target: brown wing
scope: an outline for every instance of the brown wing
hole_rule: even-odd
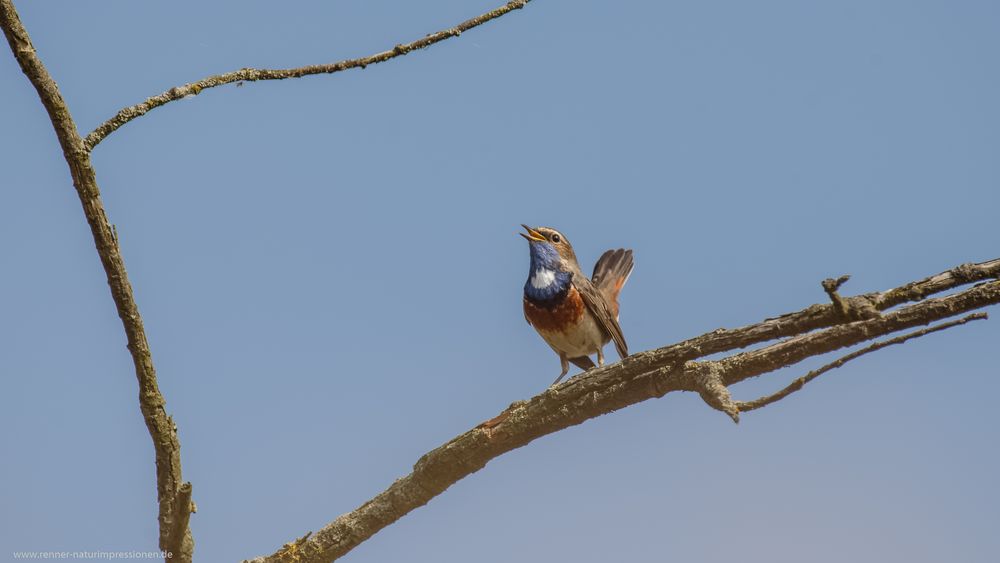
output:
[[[624,358],[628,356],[627,344],[619,324],[605,298],[589,279],[584,276],[574,276],[573,283],[579,292],[587,308],[593,315],[604,330],[614,342],[620,358]]]

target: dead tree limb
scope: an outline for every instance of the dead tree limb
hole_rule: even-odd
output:
[[[115,232],[107,218],[89,153],[82,140],[68,108],[56,84],[39,58],[11,0],[0,0],[0,23],[12,51],[22,70],[36,90],[48,114],[60,144],[104,269],[114,302],[125,331],[139,386],[140,408],[155,449],[160,550],[172,553],[172,561],[190,562],[194,542],[187,524],[191,504],[191,485],[182,481],[180,443],[173,420],[165,411],[165,401],[160,391],[142,319],[135,301]]]
[[[322,529],[287,544],[272,555],[255,558],[252,563],[316,563],[333,561],[414,509],[423,505],[459,480],[484,467],[491,460],[536,439],[621,408],[676,391],[695,391],[711,406],[738,421],[740,413],[754,408],[754,402],[737,402],[730,397],[731,385],[820,355],[914,327],[933,323],[1000,303],[1000,259],[978,264],[965,265],[891,290],[843,298],[836,304],[814,305],[803,310],[736,329],[722,329],[666,347],[635,354],[618,363],[592,369],[529,400],[515,403],[501,414],[460,435],[421,457],[408,475],[356,509],[333,520]],[[879,343],[881,347],[985,317],[982,313]],[[699,358],[778,339],[776,343],[716,360],[694,361]],[[982,283],[953,294],[931,299],[925,297],[978,281]],[[913,304],[889,310],[904,303]]]

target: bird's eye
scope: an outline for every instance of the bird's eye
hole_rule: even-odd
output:
[[[561,238],[559,234],[553,234],[551,237],[552,242],[557,243],[561,242]]]

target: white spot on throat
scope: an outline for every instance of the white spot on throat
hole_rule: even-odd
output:
[[[534,288],[539,289],[547,288],[554,283],[556,276],[556,272],[548,269],[541,268],[536,270],[530,281],[531,284]]]

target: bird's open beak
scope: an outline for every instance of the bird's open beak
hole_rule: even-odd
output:
[[[537,231],[526,225],[522,224],[522,226],[527,232],[527,234],[523,233],[518,233],[523,237],[530,242],[541,242],[547,240],[544,236]]]

